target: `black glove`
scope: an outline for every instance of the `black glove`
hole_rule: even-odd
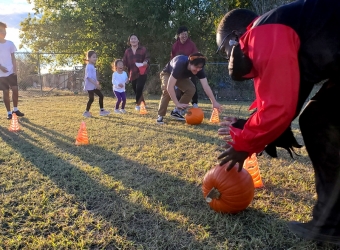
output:
[[[242,119],[238,119],[236,122],[231,124],[232,126],[239,129],[243,129],[245,124],[247,121],[248,120]]]
[[[280,147],[286,149],[292,158],[293,158],[293,156],[292,152],[293,152],[297,155],[293,148],[299,148],[303,147],[302,145],[298,144],[298,143],[295,138],[290,126],[278,137],[278,138],[266,146],[264,150],[267,154],[274,158],[277,158],[277,151],[276,147]],[[248,121],[244,119],[239,119],[234,123],[231,125],[236,128],[243,129],[245,124]],[[263,154],[261,152],[259,155]]]
[[[280,147],[286,149],[292,158],[293,158],[293,156],[292,152],[293,152],[297,155],[298,155],[294,150],[293,148],[299,148],[303,147],[302,145],[298,144],[294,136],[290,126],[278,137],[278,138],[271,143],[266,146],[264,150],[266,153],[272,157],[276,158],[277,156],[277,151],[276,147]]]

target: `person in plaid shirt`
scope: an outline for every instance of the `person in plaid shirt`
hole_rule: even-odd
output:
[[[130,45],[130,48],[126,49],[123,58],[124,66],[126,66],[128,71],[129,79],[131,81],[134,92],[136,96],[136,105],[135,109],[139,112],[141,102],[145,102],[143,94],[143,90],[147,79],[148,68],[149,62],[149,55],[145,47],[139,45],[139,40],[136,34],[131,34],[128,39],[128,45]],[[140,68],[136,66],[136,62],[140,67]],[[146,67],[146,71],[141,70]]]

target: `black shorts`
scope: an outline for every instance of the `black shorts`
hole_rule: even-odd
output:
[[[14,86],[18,86],[17,80],[17,76],[16,74],[12,74],[6,77],[0,77],[0,90],[8,90],[12,87]]]

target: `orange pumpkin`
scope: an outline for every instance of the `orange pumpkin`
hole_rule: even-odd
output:
[[[238,167],[236,164],[229,172],[225,171],[228,163],[221,167],[216,166],[208,171],[205,176],[203,182],[202,189],[204,197],[208,203],[211,208],[217,212],[234,214],[246,209],[252,200],[254,196],[254,186],[252,178],[250,174],[243,168],[241,172],[237,172]]]
[[[194,125],[201,124],[204,118],[204,114],[201,108],[190,108],[187,112],[185,116],[185,119],[187,124]]]

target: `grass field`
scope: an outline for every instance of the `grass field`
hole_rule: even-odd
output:
[[[291,233],[286,226],[287,221],[296,220],[303,222],[310,220],[315,197],[313,170],[304,148],[298,151],[301,155],[292,160],[284,150],[279,150],[279,159],[270,159],[266,154],[258,158],[265,188],[256,190],[254,199],[246,210],[236,215],[218,214],[211,210],[203,198],[201,188],[202,180],[206,172],[215,165],[223,143],[217,134],[218,125],[209,124],[211,105],[206,101],[200,104],[206,114],[202,125],[190,126],[166,117],[165,125],[155,124],[159,97],[148,96],[148,115],[141,115],[134,111],[133,98],[127,99],[127,114],[121,115],[111,113],[108,117],[99,117],[97,97],[92,107],[93,118],[82,118],[87,96],[56,96],[52,97],[22,98],[19,109],[26,114],[19,121],[21,131],[17,133],[7,131],[10,124],[6,119],[3,105],[0,123],[0,249],[195,249],[333,249],[331,245],[318,245],[313,242],[302,240]],[[249,103],[231,103],[224,102],[223,116],[247,117]],[[84,146],[75,146],[75,139],[82,121],[86,122],[90,145]],[[104,106],[112,112],[115,99],[106,96]],[[302,144],[302,140],[296,123],[293,130]]]

